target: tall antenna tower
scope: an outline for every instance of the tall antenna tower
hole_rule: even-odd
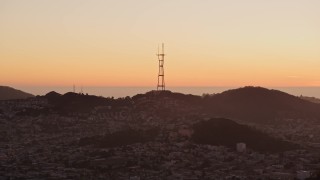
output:
[[[165,57],[164,50],[164,45],[162,42],[162,49],[160,54],[159,47],[158,45],[158,54],[157,54],[159,62],[159,67],[158,78],[157,91],[162,90],[160,91],[164,91],[165,89],[164,71],[164,55]]]

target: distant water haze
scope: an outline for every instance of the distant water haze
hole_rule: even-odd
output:
[[[82,92],[92,95],[107,97],[114,97],[116,98],[120,97],[133,96],[137,94],[145,93],[152,90],[157,89],[154,87],[102,87],[82,86]],[[167,87],[167,90],[174,92],[178,92],[186,94],[201,95],[205,93],[212,94],[216,93],[220,93],[227,90],[232,89],[241,88],[239,87]],[[73,86],[67,87],[66,86],[60,87],[38,86],[17,86],[13,88],[22,90],[26,92],[31,93],[35,95],[44,95],[51,91],[55,91],[62,94],[73,91]],[[267,87],[265,88],[279,90],[296,96],[300,96],[300,95],[312,97],[320,98],[320,87]],[[76,87],[76,91],[77,93],[81,91],[81,87]]]

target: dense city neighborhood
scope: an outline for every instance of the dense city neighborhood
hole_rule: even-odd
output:
[[[219,114],[212,114],[204,108],[199,102],[216,95],[210,95],[199,97],[168,92],[161,93],[153,92],[118,99],[98,97],[83,94],[69,93],[62,95],[52,92],[44,96],[39,96],[25,99],[0,101],[0,179],[129,179],[133,180],[152,179],[278,179],[319,179],[320,165],[320,118],[306,115],[310,119],[305,119],[301,116],[296,117],[288,112],[283,112],[274,119],[280,123],[265,123],[246,121],[242,118],[223,117]],[[259,147],[255,141],[260,141]]]

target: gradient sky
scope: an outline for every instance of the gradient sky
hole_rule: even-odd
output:
[[[320,0],[112,0],[0,0],[0,84],[14,86],[28,85],[33,86],[70,86],[74,84],[86,86],[156,86],[158,64],[156,54],[158,44],[164,42],[166,55],[165,64],[166,84],[170,86],[242,86],[246,85],[267,86],[320,86]]]

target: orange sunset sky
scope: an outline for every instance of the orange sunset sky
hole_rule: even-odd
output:
[[[246,85],[265,86],[320,86],[320,0],[314,0],[85,0],[0,0],[0,85],[19,86],[23,85],[38,86],[72,86],[72,84],[80,84],[84,86],[155,86],[158,72],[157,47],[159,43],[165,43],[165,65],[166,85],[171,86],[242,86]]]

